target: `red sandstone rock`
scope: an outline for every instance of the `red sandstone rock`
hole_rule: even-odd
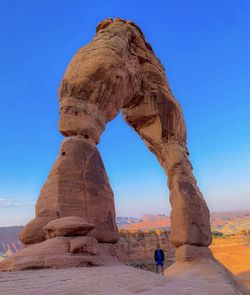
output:
[[[70,267],[102,265],[116,264],[118,262],[112,253],[112,244],[107,243],[103,246],[102,244],[97,244],[97,242],[94,238],[85,236],[86,237],[78,237],[74,238],[70,237],[64,237],[60,236],[55,238],[44,241],[36,244],[30,245],[22,249],[18,252],[12,255],[0,263],[0,269],[4,271],[13,271],[43,268],[65,268]]]
[[[88,222],[95,225],[95,229],[90,234],[102,242],[116,242],[118,239],[118,232],[115,220],[115,213],[113,193],[102,161],[98,151],[94,144],[90,141],[81,136],[64,139],[59,152],[59,157],[54,164],[46,182],[43,187],[36,205],[36,218],[30,223],[35,225],[34,232],[40,234],[34,236],[30,243],[41,242],[44,238],[42,231],[42,227],[52,220],[59,217],[75,216],[83,218]],[[26,244],[29,239],[29,233],[33,228],[28,224],[23,230],[20,237],[22,241]],[[51,217],[42,217],[47,215]]]
[[[111,120],[122,110],[124,118],[141,137],[150,150],[156,155],[167,175],[172,207],[171,222],[172,226],[171,233],[171,242],[177,247],[186,244],[201,246],[208,246],[211,242],[211,235],[208,208],[197,185],[188,156],[190,156],[186,147],[186,129],[181,108],[171,91],[166,78],[164,69],[140,30],[136,24],[118,18],[113,21],[109,19],[98,25],[98,32],[90,43],[79,50],[73,58],[67,69],[59,89],[60,111],[59,131],[66,136],[74,136],[80,134],[98,143],[107,122]]]
[[[203,259],[214,259],[213,255],[211,251],[208,247],[201,247],[190,245],[184,245],[177,248],[175,253],[176,261],[179,262],[183,262],[196,260]]]
[[[85,237],[76,237],[70,241],[70,248],[69,252],[72,253],[88,253],[94,255],[97,253],[97,241],[95,238],[87,236],[83,236]]]
[[[174,259],[174,247],[170,245],[168,236],[168,232],[162,230],[152,231],[137,231],[133,232],[124,230],[120,230],[120,238],[117,244],[115,244],[116,255],[119,260],[124,263],[129,265],[141,267],[141,268],[155,271],[155,267],[154,252],[158,244],[165,253],[165,267],[173,263]]]
[[[169,281],[174,281],[178,284],[179,283],[184,282],[185,286],[182,294],[186,294],[191,295],[195,294],[199,295],[206,294],[210,295],[214,294],[223,295],[249,295],[250,293],[249,289],[245,286],[227,269],[220,263],[216,260],[204,257],[202,259],[201,257],[192,261],[186,261],[178,262],[173,265],[164,271],[164,275],[166,275]],[[198,248],[203,248],[201,247],[195,247]],[[192,287],[188,285],[192,285]]]
[[[25,244],[31,244],[41,242],[45,240],[45,237],[43,232],[42,229],[47,223],[59,217],[58,216],[55,211],[54,214],[50,216],[41,217],[37,217],[29,222],[21,231],[18,236],[21,241]]]
[[[46,239],[50,239],[54,238],[58,236],[63,236],[67,237],[74,236],[83,236],[85,235],[95,228],[95,225],[88,223],[85,219],[78,217],[74,216],[71,216],[67,217],[61,218],[51,221],[45,226],[43,228],[44,235]]]
[[[112,18],[108,18],[98,24],[96,29],[96,33],[97,32],[104,28],[113,22],[113,19]]]
[[[44,257],[48,255],[57,255],[66,254],[68,250],[69,246],[69,242],[70,238],[60,237],[56,237],[58,238],[48,240],[40,243],[35,244],[25,247],[2,262],[0,266],[2,270],[22,270],[32,268],[40,268],[44,267]]]
[[[41,218],[48,217],[52,219],[74,216],[82,217],[88,222],[97,226],[90,234],[100,242],[116,243],[118,239],[118,234],[115,222],[115,211],[113,193],[99,153],[96,146],[107,123],[116,117],[121,110],[125,120],[139,135],[148,147],[156,156],[168,177],[168,183],[172,208],[171,219],[171,242],[176,248],[187,244],[195,246],[207,247],[211,242],[211,234],[208,208],[195,180],[186,145],[186,129],[181,108],[174,96],[167,81],[164,69],[141,31],[135,23],[118,18],[105,20],[98,25],[96,34],[91,42],[78,50],[72,59],[61,82],[59,90],[60,114],[59,129],[62,134],[67,137],[62,143],[59,156],[52,168],[48,178],[42,189],[36,205],[36,218],[22,231],[21,238],[26,243],[40,242],[44,238],[41,233],[41,229],[45,224],[41,222]],[[188,255],[193,252],[189,250]],[[35,232],[39,233],[36,237]]]

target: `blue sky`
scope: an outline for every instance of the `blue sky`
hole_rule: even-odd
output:
[[[1,61],[0,74],[1,105],[0,112],[1,135],[0,140],[0,226],[22,224],[29,220],[34,213],[34,205],[42,186],[57,155],[59,146],[63,138],[57,130],[58,112],[57,89],[66,67],[76,50],[90,41],[94,34],[97,23],[107,17],[120,17],[134,20],[142,29],[166,69],[168,79],[174,94],[182,106],[188,130],[188,146],[198,183],[212,211],[240,209],[250,209],[250,53],[250,2],[246,0],[197,1],[193,0],[159,1],[105,1],[21,0],[0,0],[0,57]],[[120,115],[108,125],[99,146],[115,195],[117,215],[138,216],[144,213],[169,213],[170,208],[165,175],[154,157],[147,149],[139,137],[123,121]]]

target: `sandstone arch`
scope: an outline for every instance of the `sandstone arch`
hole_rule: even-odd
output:
[[[201,294],[204,283],[209,294],[215,294],[219,289],[222,294],[249,294],[248,290],[239,283],[237,279],[214,258],[207,247],[211,242],[211,235],[209,219],[209,211],[195,180],[186,145],[186,130],[181,108],[170,90],[163,67],[144,37],[140,29],[132,22],[118,19],[107,19],[98,25],[97,33],[91,42],[79,50],[73,58],[68,67],[59,89],[60,114],[59,130],[66,137],[61,145],[58,158],[54,164],[46,182],[42,188],[36,206],[36,217],[26,225],[20,235],[20,240],[28,246],[9,257],[0,263],[0,270],[21,270],[46,267],[61,268],[77,266],[110,265],[119,265],[116,255],[119,251],[114,243],[118,241],[118,233],[115,221],[115,213],[113,193],[100,155],[96,146],[107,123],[114,118],[121,110],[126,121],[139,135],[148,147],[155,155],[168,177],[168,183],[172,208],[171,217],[171,240],[176,249],[177,262],[164,272],[181,285],[184,292]],[[192,284],[197,280],[198,284]]]
[[[128,123],[139,135],[148,147],[155,155],[167,175],[172,209],[171,218],[172,225],[171,232],[171,241],[178,249],[181,257],[194,256],[192,246],[203,247],[201,253],[211,242],[211,235],[208,208],[195,180],[186,145],[186,129],[181,108],[172,93],[166,78],[164,69],[138,26],[132,22],[118,18],[114,20],[107,19],[98,25],[96,34],[91,42],[82,48],[75,54],[66,71],[59,89],[60,113],[59,130],[66,137],[61,146],[59,155],[42,189],[36,205],[36,218],[26,225],[20,236],[21,240],[26,244],[41,242],[44,238],[42,228],[51,220],[68,216],[84,217],[88,222],[93,223],[96,227],[90,234],[100,242],[115,243],[118,239],[118,233],[115,221],[115,214],[113,194],[100,155],[96,146],[107,123],[116,117],[120,110]]]

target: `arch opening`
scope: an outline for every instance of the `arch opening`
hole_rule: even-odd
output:
[[[107,125],[107,127],[101,138],[99,149],[103,159],[110,181],[114,193],[114,197],[116,212],[116,216],[123,217],[133,217],[140,218],[145,214],[163,214],[169,216],[170,212],[169,193],[166,183],[166,177],[154,154],[149,151],[143,142],[124,120],[120,112],[117,117]]]

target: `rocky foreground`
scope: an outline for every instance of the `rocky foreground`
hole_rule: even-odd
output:
[[[168,231],[160,230],[130,231],[124,230],[120,230],[120,240],[115,246],[118,259],[124,264],[135,267],[140,270],[146,270],[155,271],[155,265],[153,257],[153,253],[157,244],[160,244],[165,253],[166,259],[165,264],[167,277],[162,278],[154,273],[148,274],[144,272],[135,272],[132,268],[124,267],[116,262],[114,266],[105,267],[108,277],[103,277],[103,267],[87,268],[78,268],[65,270],[53,269],[6,273],[0,273],[0,294],[33,294],[31,290],[35,291],[39,290],[40,294],[52,294],[43,289],[44,281],[48,283],[57,294],[115,294],[110,289],[109,282],[115,289],[120,287],[119,294],[123,291],[127,294],[133,294],[134,290],[139,290],[144,280],[152,282],[157,285],[159,280],[160,287],[155,288],[147,284],[147,291],[141,294],[159,294],[157,292],[166,292],[166,285],[168,292],[172,287],[174,294],[194,294],[196,293],[186,293],[185,289],[189,290],[198,289],[202,286],[206,286],[212,282],[212,285],[220,284],[218,278],[225,284],[225,277],[226,273],[220,273],[216,281],[214,275],[214,271],[217,267],[210,263],[210,267],[205,263],[196,265],[196,269],[193,269],[194,263],[185,263],[178,266],[178,273],[170,267],[175,261],[174,249],[169,242]],[[216,258],[228,267],[246,285],[250,286],[250,273],[249,275],[250,264],[248,263],[250,255],[248,243],[248,235],[239,234],[234,236],[218,237],[214,239],[211,249]],[[94,277],[100,286],[104,285],[106,291],[102,293],[86,282],[86,281],[93,271],[95,273]],[[183,284],[182,289],[174,290],[173,284]],[[224,288],[226,293],[213,293],[216,294],[235,294],[229,292],[225,285]],[[119,270],[120,278],[116,275],[114,281],[111,280],[114,274]],[[230,287],[236,284],[233,279],[233,282],[229,282]],[[67,293],[73,283],[72,293]],[[202,290],[203,293],[196,294],[210,294],[206,290]],[[135,282],[129,277],[136,275]],[[129,289],[124,283],[129,281]],[[35,286],[32,280],[34,280],[39,283]],[[93,288],[90,293],[84,291]],[[196,282],[196,280],[202,278],[203,281]],[[79,291],[78,286],[84,289]],[[188,266],[192,266],[192,268],[187,269]],[[19,285],[23,287],[19,290]],[[142,282],[137,281],[139,278]],[[218,287],[222,288],[223,284]]]
[[[174,253],[174,249],[169,242],[168,236],[168,232],[160,230],[139,232],[129,232],[121,229],[119,242],[116,244],[115,249],[119,261],[110,256],[108,258],[109,265],[90,267],[78,267],[63,269],[36,269],[12,272],[0,272],[0,295],[29,295],[33,294],[48,295],[53,294],[92,295],[106,294],[115,295],[119,294],[124,295],[130,294],[155,295],[159,294],[178,295],[186,294],[199,295],[246,295],[250,294],[249,290],[217,261],[209,259],[199,258],[195,261],[189,261],[173,263],[175,260]],[[152,256],[156,244],[160,244],[166,255],[166,260],[164,276],[152,272],[155,266]]]
[[[184,295],[188,294],[197,295],[223,295],[235,295],[250,294],[245,288],[238,285],[227,276],[218,268],[216,263],[199,263],[184,263],[179,265],[178,270],[170,270],[163,276],[151,272],[119,264],[111,266],[86,268],[86,267],[62,269],[49,269],[33,270],[17,272],[0,272],[0,295],[47,295],[51,294],[70,295],[101,295],[105,294],[114,295],[129,295],[133,294],[150,295]]]

